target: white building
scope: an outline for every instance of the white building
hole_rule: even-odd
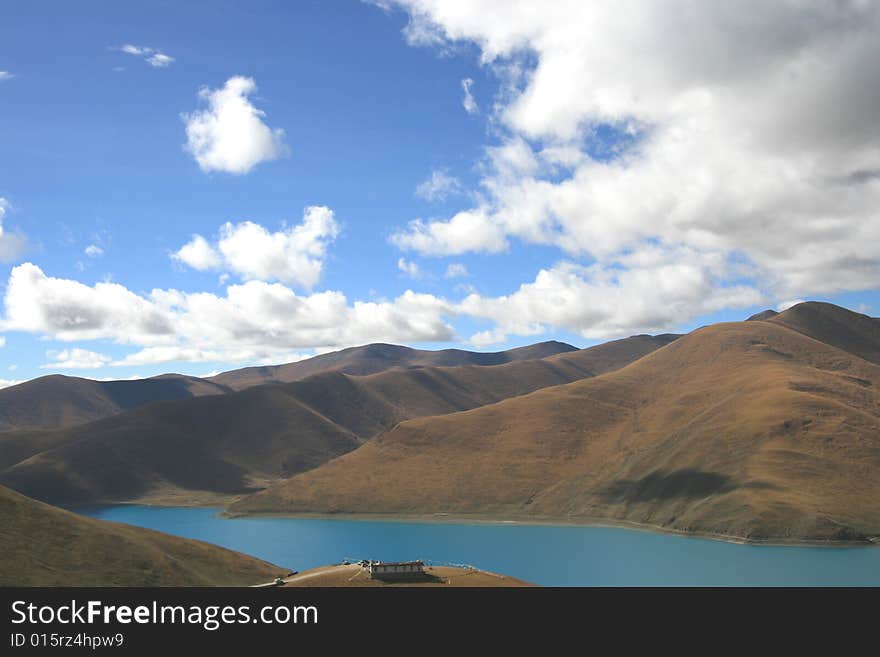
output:
[[[401,562],[369,562],[368,566],[370,578],[375,579],[404,579],[419,578],[424,576],[424,563],[420,560],[415,561]]]

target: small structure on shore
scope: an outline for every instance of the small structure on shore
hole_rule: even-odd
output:
[[[369,573],[371,579],[391,580],[412,579],[419,579],[425,577],[424,565],[424,561],[418,560],[417,561],[397,562],[390,562],[370,561],[367,565]]]

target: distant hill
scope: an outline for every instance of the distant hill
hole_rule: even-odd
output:
[[[359,375],[372,374],[390,369],[428,366],[491,365],[539,358],[577,350],[572,345],[551,341],[500,352],[484,353],[459,350],[423,351],[395,345],[373,344],[325,354],[301,361],[283,365],[245,368],[224,373],[208,379],[176,374],[167,374],[142,380],[102,381],[59,375],[46,376],[0,390],[0,431],[37,430],[66,428],[113,416],[151,403],[226,393],[262,384],[292,382],[323,372],[338,372]]]
[[[459,413],[407,420],[348,454],[232,504],[231,512],[340,513],[397,515],[441,513],[498,517],[620,520],[664,528],[756,540],[866,540],[880,534],[880,367],[867,359],[880,348],[867,317],[825,304],[800,304],[771,320],[720,324],[702,328],[616,371]]]
[[[469,365],[489,366],[524,360],[538,359],[560,353],[575,351],[576,347],[558,341],[549,341],[505,351],[485,353],[453,349],[430,351],[414,349],[403,346],[379,343],[345,349],[282,365],[244,368],[227,372],[211,377],[209,381],[238,390],[266,383],[286,383],[300,380],[323,372],[337,372],[355,375],[368,375],[396,368],[456,366]]]
[[[270,580],[287,570],[254,558],[209,544],[122,524],[87,518],[30,499],[6,488],[0,486],[0,586],[247,586]]]
[[[880,319],[869,317],[832,304],[819,302],[804,302],[796,305],[773,317],[770,321],[780,324],[820,341],[861,357],[875,364],[880,364]]]
[[[49,375],[0,390],[0,431],[32,429],[51,429],[77,425],[114,415],[152,402],[226,393],[228,389],[195,377],[171,375],[148,379],[125,381],[100,381],[60,375]]]
[[[762,321],[771,319],[779,314],[778,312],[771,309],[768,309],[752,315],[745,320],[747,321]]]
[[[620,367],[674,340],[676,336],[636,336],[582,350],[563,353],[543,359],[523,360],[492,366],[427,367],[391,370],[368,376],[355,376],[334,372],[322,373],[294,383],[257,386],[223,396],[210,396],[157,403],[85,425],[52,432],[11,432],[0,435],[0,483],[47,502],[65,504],[96,501],[143,501],[182,504],[215,503],[258,489],[278,480],[303,472],[359,447],[365,441],[405,419],[470,409],[549,386],[570,382]]]

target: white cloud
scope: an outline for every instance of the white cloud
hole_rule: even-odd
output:
[[[221,264],[221,257],[202,235],[193,235],[191,240],[176,252],[172,254],[172,258],[197,270],[204,271],[218,268]]]
[[[99,246],[94,244],[90,244],[85,248],[84,252],[88,257],[93,258],[101,257],[104,253],[104,249]]]
[[[397,268],[411,278],[417,278],[421,277],[421,270],[415,262],[408,261],[402,257],[397,260]]]
[[[89,286],[73,280],[48,277],[33,263],[24,263],[13,268],[8,282],[4,301],[6,317],[0,324],[0,330],[15,330],[49,335],[63,341],[100,339],[104,338],[131,343],[167,342],[174,334],[173,326],[166,315],[152,302],[115,283],[102,282]]]
[[[391,240],[399,249],[412,250],[427,255],[435,256],[456,255],[469,252],[478,252],[497,253],[507,249],[507,241],[503,229],[489,218],[483,208],[459,212],[448,221],[433,221],[425,222],[419,219],[411,221],[405,230],[392,234]]]
[[[444,201],[450,196],[459,194],[463,191],[460,181],[443,170],[439,169],[433,171],[429,177],[420,183],[416,188],[415,195],[428,201]]]
[[[512,294],[499,297],[485,297],[475,294],[466,297],[457,309],[461,314],[491,320],[495,327],[471,336],[470,343],[481,347],[504,341],[509,333],[522,336],[538,335],[552,329],[564,329],[590,339],[599,339],[670,330],[687,322],[696,316],[726,308],[741,308],[762,303],[763,297],[756,289],[743,285],[724,285],[723,280],[728,266],[721,257],[678,252],[674,253],[657,253],[653,262],[622,261],[612,266],[594,265],[586,267],[564,262],[540,271],[533,282],[524,284]]]
[[[470,276],[467,268],[464,264],[460,263],[451,263],[446,267],[445,277],[450,279],[463,277]]]
[[[776,309],[779,313],[780,312],[784,311],[800,303],[804,303],[805,299],[787,299],[777,304]]]
[[[432,0],[401,0],[412,17],[407,32],[411,42],[439,48],[455,42],[473,42],[481,49],[481,62],[499,74],[501,85],[492,118],[504,136],[499,147],[488,148],[479,205],[469,211],[492,244],[504,244],[508,238],[555,246],[571,256],[590,258],[607,267],[622,255],[662,247],[721,254],[742,264],[732,281],[748,275],[777,300],[880,286],[880,101],[880,4],[867,2],[817,3],[694,3],[678,0],[603,2],[558,1],[541,5],[487,0],[453,4]],[[396,245],[431,255],[487,250],[485,239],[458,243],[458,216],[413,224],[395,236]]]
[[[474,82],[471,78],[466,78],[461,81],[461,87],[464,94],[462,105],[467,113],[473,115],[479,113],[479,108],[473,96],[471,90]]]
[[[307,288],[313,287],[320,279],[329,244],[338,236],[340,229],[332,210],[324,206],[310,206],[304,210],[302,223],[276,232],[270,232],[261,225],[248,221],[235,224],[228,222],[221,227],[218,241],[213,245],[200,235],[196,235],[171,257],[201,271],[225,267],[247,280],[277,280]]]
[[[119,50],[127,54],[141,58],[152,67],[157,68],[165,68],[175,61],[174,58],[156,49],[149,47],[127,44],[120,47]]]
[[[3,221],[7,213],[13,208],[7,199],[0,197],[0,262],[11,262],[20,256],[25,250],[27,243],[26,239],[20,234],[4,231]]]
[[[221,89],[203,88],[199,93],[200,98],[208,104],[207,109],[183,115],[188,140],[186,148],[194,157],[204,172],[222,171],[234,174],[245,174],[259,163],[276,159],[287,154],[288,150],[284,142],[284,131],[279,128],[273,129],[264,123],[265,112],[256,108],[248,97],[258,89],[252,77],[236,76],[228,79]]]
[[[291,352],[317,348],[330,348],[377,341],[407,342],[444,342],[455,337],[444,317],[455,313],[451,304],[437,297],[408,291],[393,300],[350,301],[338,290],[299,295],[285,285],[254,280],[226,288],[225,297],[210,293],[189,293],[171,289],[155,289],[141,296],[116,283],[101,283],[91,286],[72,280],[49,277],[34,264],[26,263],[12,269],[5,296],[5,317],[0,323],[1,331],[22,331],[67,342],[104,339],[141,348],[116,363],[139,364],[181,360],[235,362],[260,360],[267,362],[289,356]]]
[[[5,336],[0,336],[0,348],[4,347],[6,343],[6,339]]]
[[[16,76],[11,73],[7,71],[3,70],[0,70],[0,82],[11,79]]]
[[[24,382],[24,380],[16,380],[4,379],[0,378],[0,389],[10,387]]]
[[[152,66],[156,68],[164,68],[168,66],[174,62],[174,58],[160,52],[157,52],[152,55],[148,57],[146,61]]]
[[[98,369],[110,363],[112,359],[104,354],[80,348],[72,348],[58,351],[50,350],[46,352],[46,356],[54,361],[41,365],[41,369]]]

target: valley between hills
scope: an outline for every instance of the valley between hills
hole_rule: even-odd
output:
[[[706,326],[686,335],[635,336],[580,350],[561,343],[545,343],[491,355],[459,351],[426,352],[390,345],[367,345],[283,366],[239,370],[207,379],[171,375],[135,382],[97,382],[69,377],[45,377],[0,392],[0,484],[42,502],[64,506],[95,502],[227,506],[229,514],[262,514],[503,519],[527,522],[608,523],[758,542],[872,543],[880,534],[880,320],[825,303],[807,302],[780,313],[769,311],[744,321]]]

